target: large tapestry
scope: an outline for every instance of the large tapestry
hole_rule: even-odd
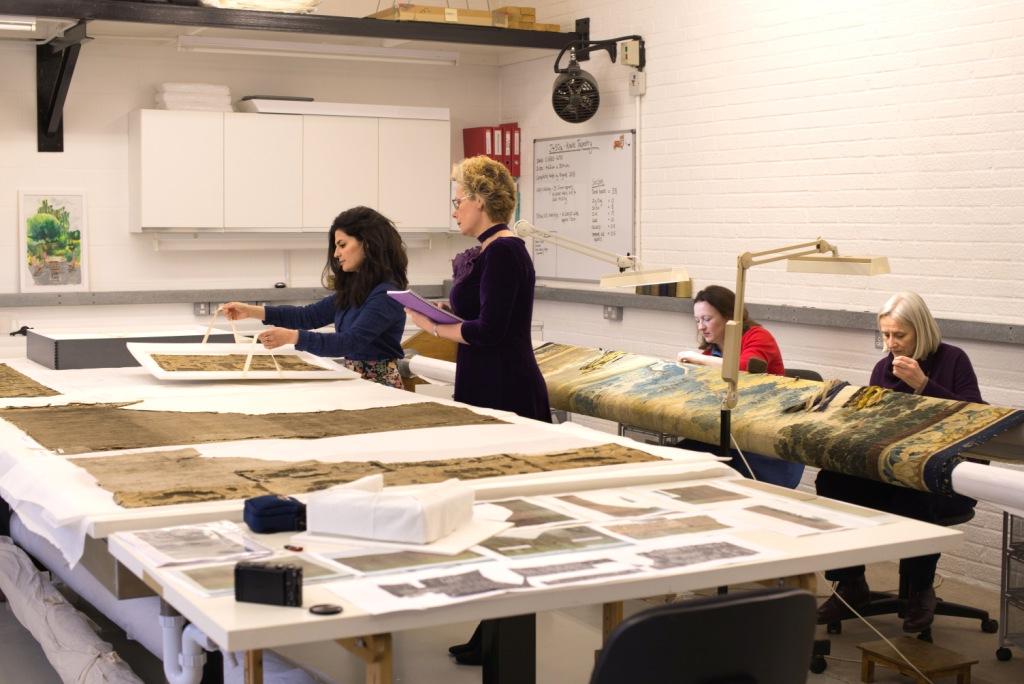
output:
[[[342,462],[330,463],[312,460],[291,462],[232,457],[203,458],[195,449],[185,449],[72,459],[72,463],[88,471],[102,488],[113,492],[116,503],[129,508],[204,501],[239,499],[268,494],[294,494],[314,491],[355,480],[370,474],[383,473],[386,486],[438,482],[453,478],[467,479],[661,460],[648,453],[613,443],[554,453],[536,454],[498,454],[479,457],[412,462]]]
[[[917,396],[873,387],[867,388],[767,375],[740,373],[739,402],[732,413],[731,428],[740,449],[921,490],[951,494],[950,472],[965,452],[1024,422],[1024,413],[1020,410]],[[713,444],[718,444],[721,402],[726,388],[719,369],[674,363],[634,354],[549,343],[537,349],[536,357],[547,384],[552,407]]]
[[[251,439],[291,438],[306,439],[436,427],[493,424],[504,424],[502,420],[476,413],[466,408],[430,402],[423,402],[389,407],[309,412],[258,414],[129,410],[118,404],[73,404],[62,406],[0,409],[0,418],[9,421],[46,448],[60,454],[76,454],[100,451],[205,443]]]

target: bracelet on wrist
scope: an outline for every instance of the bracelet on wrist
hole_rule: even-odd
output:
[[[439,337],[438,329],[438,325],[434,322],[432,332],[435,337]]]

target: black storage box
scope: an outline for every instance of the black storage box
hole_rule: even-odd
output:
[[[203,341],[203,334],[167,334],[161,335],[141,333],[137,336],[100,336],[90,337],[42,333],[29,329],[27,333],[26,352],[28,358],[48,368],[58,370],[74,369],[131,367],[140,365],[126,348],[127,342],[161,343],[198,343]],[[229,333],[211,334],[208,341],[218,343],[233,343],[235,338]]]

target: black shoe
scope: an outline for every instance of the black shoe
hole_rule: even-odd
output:
[[[903,631],[911,633],[924,631],[930,627],[933,623],[937,600],[933,586],[921,591],[911,591],[908,598],[906,615],[903,625]]]
[[[834,592],[843,598],[852,608],[859,612],[870,602],[870,590],[864,576],[862,575],[855,579],[839,582]],[[835,596],[831,596],[817,609],[817,624],[832,624],[855,616],[840,599]]]

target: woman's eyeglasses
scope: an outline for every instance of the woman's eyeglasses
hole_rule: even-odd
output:
[[[469,197],[465,197],[461,198],[453,198],[451,201],[452,205],[455,210],[458,210],[461,204],[467,200],[472,199]]]

